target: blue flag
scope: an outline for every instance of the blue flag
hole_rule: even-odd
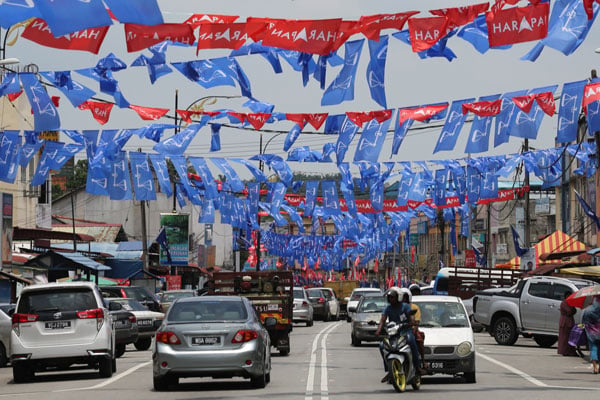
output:
[[[133,198],[129,170],[129,165],[127,161],[126,154],[124,151],[120,151],[112,164],[108,182],[108,189],[110,200],[130,200]]]
[[[77,107],[87,100],[91,98],[96,94],[94,91],[71,79],[70,71],[56,71],[54,72],[40,72],[41,75],[51,83],[66,96],[74,107]]]
[[[600,218],[596,215],[594,211],[588,204],[580,195],[576,190],[575,192],[576,196],[585,214],[592,219],[592,220],[596,225],[596,229],[600,230]]]
[[[219,86],[235,86],[236,81],[240,87],[243,96],[252,97],[249,85],[249,81],[235,58],[229,57],[222,57],[208,60],[199,60],[187,62],[171,63],[175,68],[190,80],[200,85],[205,88],[211,88]]]
[[[232,190],[236,192],[242,192],[245,188],[243,183],[236,172],[231,166],[225,158],[211,158],[212,163],[216,165],[223,173]]]
[[[19,135],[19,131],[8,130],[0,133],[0,180],[10,183],[13,183],[16,176],[17,167],[19,160],[18,160],[20,151],[21,139]],[[43,155],[40,163],[44,160]],[[38,171],[40,168],[38,164]],[[48,172],[45,172],[46,176]]]
[[[377,162],[392,118],[390,118],[380,123],[375,118],[369,121],[364,128],[355,152],[354,161],[364,161]]]
[[[319,187],[320,181],[307,181],[306,184],[305,205],[304,212],[306,216],[312,216],[314,211],[317,196],[317,192]]]
[[[35,3],[29,0],[11,0],[10,2],[6,1],[0,2],[0,26],[5,29],[9,29],[14,25],[19,22],[27,20],[31,18],[37,18],[41,17],[40,12]]]
[[[489,138],[493,117],[483,117],[475,116],[473,120],[469,137],[465,150],[465,153],[479,153],[486,152],[489,147]],[[498,99],[501,95],[491,95],[489,96],[484,96],[480,97],[479,101],[493,101]]]
[[[462,105],[465,103],[470,103],[474,101],[474,98],[466,99],[453,101],[448,112],[448,116],[443,127],[434,150],[433,153],[441,151],[449,151],[453,150],[463,125],[468,115],[462,113]]]
[[[10,94],[17,93],[21,90],[21,88],[18,77],[18,74],[14,72],[7,72],[0,84],[0,97]]]
[[[205,189],[205,194],[206,198],[214,200],[218,198],[218,190],[217,185],[205,159],[201,157],[189,157],[189,161],[196,171],[196,173],[200,176],[202,180],[202,184]]]
[[[323,203],[323,207],[325,212],[329,215],[335,215],[340,213],[340,207],[338,193],[337,195],[336,182],[334,181],[323,181],[322,183]]]
[[[339,74],[330,85],[324,93],[321,102],[321,106],[341,104],[344,101],[354,100],[354,84],[359,61],[364,39],[346,42],[345,47],[345,62]]]
[[[188,126],[183,130],[161,142],[157,143],[153,148],[155,151],[164,155],[182,155],[185,151],[200,129],[205,125],[208,120],[208,116],[203,116],[202,122],[192,124]]]
[[[411,119],[407,119],[400,123],[399,114],[398,110],[398,114],[395,119],[396,123],[394,130],[394,134],[392,146],[392,156],[397,154],[402,143],[414,121]]]
[[[34,116],[34,129],[39,132],[56,130],[60,129],[60,120],[59,115],[47,92],[38,79],[33,73],[19,73],[21,83],[29,99]]]
[[[509,141],[511,124],[511,121],[513,117],[519,110],[513,100],[513,97],[522,96],[528,93],[526,90],[520,90],[518,91],[506,93],[501,96],[502,100],[501,109],[500,113],[495,117],[495,123],[494,148]]]
[[[588,81],[582,80],[583,81],[572,82],[564,84],[561,96],[558,117],[558,123],[556,139],[557,143],[569,143],[577,140],[578,121],[583,97],[584,88]]]
[[[107,6],[115,16],[121,23],[128,23],[146,25],[155,25],[162,24],[164,21],[159,7],[156,0],[130,0],[126,1],[118,0],[104,0]]]
[[[170,41],[164,41],[147,48],[152,54],[152,58],[142,54],[134,60],[131,66],[146,66],[148,71],[149,77],[152,84],[154,84],[159,78],[172,72],[172,70],[166,63],[166,50],[172,42]]]
[[[118,85],[118,81],[112,76],[111,70],[99,68],[87,68],[75,70],[79,74],[97,81],[101,92],[111,95],[114,99],[116,105],[120,108],[130,108],[130,103],[125,98]]]
[[[387,106],[385,90],[385,67],[387,55],[388,43],[388,35],[384,36],[380,36],[379,41],[368,40],[369,47],[370,59],[367,69],[366,76],[372,99],[376,101],[379,105],[385,109]]]
[[[345,115],[342,115],[343,119],[339,129],[339,133],[335,148],[336,156],[336,160],[339,165],[344,159],[349,146],[359,129],[360,128]]]
[[[112,22],[106,8],[101,0],[88,0],[84,1],[76,0],[36,0],[35,4],[38,8],[42,18],[46,21],[54,37],[59,37],[71,33],[89,28],[101,27],[112,25]]]
[[[294,125],[287,134],[285,140],[283,150],[287,152],[290,148],[295,142],[299,136],[301,132],[302,128],[297,124],[294,124]]]
[[[131,165],[134,191],[136,200],[141,201],[145,201],[156,200],[156,194],[153,179],[147,154],[139,152],[130,152],[129,157]]]
[[[513,238],[514,246],[516,255],[520,257],[527,253],[529,249],[525,248],[522,248],[520,244],[520,237],[518,233],[515,228],[511,225],[511,229]]]
[[[149,157],[152,163],[155,173],[158,182],[162,192],[166,194],[168,198],[173,194],[172,185],[170,180],[169,175],[167,164],[164,156],[159,154],[149,154]]]
[[[167,257],[167,262],[171,265],[172,261],[166,230],[164,226],[162,226],[155,241],[156,241],[165,252]]]
[[[218,124],[214,123],[210,125],[211,127],[211,133],[210,152],[220,151],[221,150],[221,146],[220,135],[221,124]]]
[[[512,137],[516,137],[532,139],[536,139],[540,125],[545,114],[536,102],[534,102],[529,113],[526,113],[517,108],[513,114],[510,124],[510,134]],[[543,87],[529,90],[526,94],[535,94],[547,92],[555,92],[557,85]]]

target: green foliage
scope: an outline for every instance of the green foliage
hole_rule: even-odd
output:
[[[88,169],[88,159],[78,160],[75,164],[73,170],[73,176],[67,179],[67,190],[71,191],[85,186],[86,184]],[[53,189],[53,198],[54,196],[54,187]]]

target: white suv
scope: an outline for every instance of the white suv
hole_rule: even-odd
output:
[[[32,379],[35,373],[51,369],[66,369],[75,364],[87,365],[91,368],[98,369],[101,377],[110,377],[116,369],[114,350],[115,340],[111,315],[105,305],[101,294],[95,284],[90,282],[69,282],[44,284],[25,287],[22,291],[12,318],[11,345],[11,358],[14,382],[18,383]]]

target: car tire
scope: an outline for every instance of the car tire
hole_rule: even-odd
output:
[[[136,349],[141,351],[148,350],[150,347],[152,342],[152,338],[150,337],[145,337],[141,338],[137,338],[139,339],[134,343],[134,345]]]
[[[178,377],[165,376],[163,377],[153,377],[153,386],[156,392],[157,391],[164,391],[168,389],[171,385],[177,385],[178,383]]]
[[[115,348],[115,358],[120,358],[125,353],[126,349],[126,344],[117,344]]]
[[[361,340],[357,339],[354,335],[351,335],[351,344],[356,347],[361,346]]]
[[[313,326],[314,322],[313,323],[313,319],[312,319],[308,321],[307,320],[306,325],[308,327]]]
[[[267,368],[266,355],[264,355],[263,358],[263,365],[262,374],[258,376],[252,377],[251,378],[251,385],[255,388],[263,388],[266,386],[267,382]]]
[[[109,378],[111,377],[113,373],[113,369],[112,364],[113,359],[108,357],[103,357],[98,360],[99,372],[100,377],[105,378]]]
[[[30,368],[28,364],[23,362],[17,362],[12,364],[13,372],[13,379],[14,383],[22,383],[30,381],[34,378],[34,372]]]
[[[112,370],[113,374],[116,373],[117,369],[117,365],[116,358],[113,358],[112,361]]]
[[[464,374],[464,378],[467,384],[468,383],[476,383],[476,372],[474,371],[470,372],[465,372]]]
[[[500,317],[495,321],[493,331],[496,342],[501,345],[505,345],[509,346],[514,345],[518,338],[518,334],[515,323],[512,318],[508,317]]]
[[[6,366],[8,362],[8,360],[6,350],[3,344],[4,343],[0,343],[0,368],[2,368]]]
[[[557,342],[558,338],[557,336],[547,335],[533,335],[534,340],[540,347],[545,348],[549,348],[551,347]]]
[[[348,315],[346,318],[346,322],[350,323],[352,320]]]

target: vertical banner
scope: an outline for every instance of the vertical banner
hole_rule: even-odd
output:
[[[170,251],[171,259],[171,265],[189,265],[189,214],[160,213],[160,226],[165,228],[168,246]],[[161,245],[160,254],[160,265],[169,265],[166,252]]]
[[[2,193],[2,226],[1,241],[0,260],[1,258],[0,270],[3,268],[11,268],[12,264],[12,244],[13,222],[12,218],[13,214],[13,194]]]

